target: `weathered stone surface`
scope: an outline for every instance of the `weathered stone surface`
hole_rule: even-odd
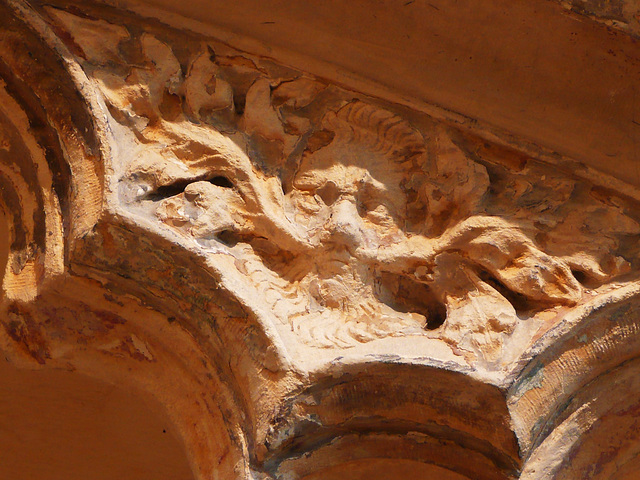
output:
[[[164,406],[132,390],[84,376],[76,372],[49,369],[36,371],[14,368],[3,359],[0,363],[0,376],[3,394],[0,398],[0,410],[2,414],[2,433],[0,437],[2,452],[0,476],[17,480],[30,480],[34,478],[46,478],[52,480],[66,480],[70,478],[92,478],[97,480],[124,479],[145,479],[171,480],[193,478],[178,435],[172,429],[173,422],[164,415]]]
[[[110,0],[115,5],[195,31],[215,36],[227,43],[267,57],[275,57],[300,69],[371,95],[418,110],[508,144],[533,156],[566,157],[639,187],[637,146],[640,142],[637,98],[640,81],[640,55],[635,37],[565,7],[571,4],[584,4],[582,0],[563,2],[556,0],[456,0],[352,2],[347,6],[340,0],[294,4],[287,2],[266,2],[262,0],[192,0],[188,2],[164,0]],[[620,0],[604,1],[589,4],[620,5]]]
[[[582,478],[634,470],[635,436],[623,419],[635,421],[636,391],[631,365],[637,356],[640,192],[604,174],[595,175],[567,159],[539,158],[413,109],[375,98],[271,59],[238,50],[221,41],[102,5],[10,1],[1,5],[6,20],[0,32],[0,181],[4,231],[0,347],[10,363],[23,368],[62,368],[151,394],[163,405],[197,478],[393,478]],[[610,386],[630,400],[614,407],[600,396]],[[596,436],[609,435],[607,451],[618,451],[590,466],[601,451]],[[558,440],[567,432],[580,434],[575,442]]]
[[[586,15],[595,20],[613,28],[620,29],[637,37],[640,33],[640,6],[635,0],[560,0],[565,7],[581,14]]]

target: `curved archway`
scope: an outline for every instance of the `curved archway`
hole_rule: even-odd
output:
[[[36,478],[75,480],[90,478],[96,479],[149,480],[194,479],[184,446],[162,406],[154,399],[135,391],[102,382],[74,372],[48,369],[38,371],[20,370],[2,360],[0,364],[0,383],[5,394],[0,395],[0,409],[2,416],[0,427],[0,444],[3,460],[0,464],[0,477],[21,480]]]
[[[634,419],[640,399],[640,392],[635,382],[640,346],[638,335],[640,314],[639,286],[631,281],[627,286],[593,301],[545,335],[531,350],[533,358],[510,389],[510,409],[525,460],[522,478],[539,478],[543,470],[546,478],[616,478],[617,469],[632,468],[633,449],[637,449]]]
[[[106,201],[103,171],[109,168],[110,141],[101,120],[99,98],[92,95],[91,85],[83,83],[82,73],[64,45],[42,18],[21,1],[0,4],[3,21],[0,45],[0,75],[2,136],[0,150],[7,155],[0,164],[0,182],[3,194],[0,205],[7,220],[9,241],[0,245],[7,258],[0,309],[0,350],[28,384],[28,378],[66,376],[72,391],[101,384],[103,388],[144,393],[163,406],[162,418],[172,423],[170,428],[185,444],[189,462],[196,478],[231,478],[246,473],[243,460],[246,442],[240,418],[247,415],[229,389],[228,367],[215,364],[215,350],[197,330],[173,321],[169,308],[147,306],[145,299],[136,296],[128,275],[100,273],[99,267],[78,253],[87,237],[95,238],[94,229],[108,213],[104,209]],[[164,259],[166,268],[173,266],[169,259]],[[85,268],[95,273],[88,279]],[[103,244],[109,240],[102,237],[98,240]]]
[[[503,392],[498,388],[475,380],[464,374],[433,367],[390,363],[340,365],[314,379],[308,387],[287,398],[271,423],[273,427],[264,440],[265,453],[255,459],[260,468],[272,474],[299,479],[314,478],[322,472],[329,476],[343,468],[353,473],[354,478],[372,471],[370,467],[377,463],[379,467],[372,478],[399,478],[392,476],[409,471],[415,476],[440,473],[456,478],[507,479],[515,475],[519,467],[517,444],[511,428]]]

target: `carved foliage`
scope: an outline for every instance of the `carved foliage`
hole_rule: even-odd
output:
[[[529,332],[624,274],[637,262],[637,205],[604,189],[514,152],[507,152],[414,113],[404,112],[304,74],[196,37],[178,44],[169,32],[142,33],[126,26],[76,17],[50,8],[51,15],[70,32],[82,50],[84,68],[102,92],[122,148],[116,167],[120,201],[132,214],[154,219],[158,229],[170,229],[193,241],[193,248],[207,256],[232,255],[237,276],[269,305],[277,320],[314,346],[345,347],[387,336],[424,335],[445,340],[465,356],[477,354],[492,362],[501,356],[504,343],[519,329]],[[87,39],[87,32],[98,32],[108,38],[98,44]]]

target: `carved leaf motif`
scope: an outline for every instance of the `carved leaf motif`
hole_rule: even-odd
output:
[[[489,187],[489,178],[485,167],[473,161],[456,146],[442,128],[438,128],[434,142],[434,152],[427,164],[426,170],[427,178],[422,185],[422,195],[427,205],[428,212],[426,224],[427,234],[434,230],[440,232],[447,226],[455,223],[476,213],[480,210],[483,197]]]
[[[263,147],[269,150],[271,154],[269,163],[282,164],[292,151],[298,139],[297,136],[286,134],[283,123],[276,109],[272,106],[271,91],[271,85],[268,79],[260,78],[254,82],[247,92],[245,110],[242,120],[241,127],[246,133],[253,137],[253,141],[259,141],[263,143]]]
[[[223,79],[220,67],[213,62],[209,51],[203,51],[192,61],[182,87],[188,112],[194,119],[201,120],[209,113],[224,110],[230,110],[234,109],[233,100],[233,88],[227,81]]]
[[[454,227],[443,236],[441,249],[461,251],[471,260],[489,271],[513,291],[524,295],[531,299],[546,302],[559,302],[573,304],[579,300],[582,292],[580,284],[576,281],[567,265],[537,249],[516,225],[511,225],[496,217],[472,217]]]
[[[425,117],[414,123],[391,109],[302,73],[207,42],[177,49],[153,36],[147,35],[120,38],[129,48],[87,55],[87,62],[95,64],[88,71],[103,93],[114,120],[134,134],[126,141],[133,147],[123,156],[120,199],[132,213],[158,219],[160,228],[169,228],[194,241],[208,255],[224,252],[236,258],[237,280],[262,295],[279,321],[312,345],[343,348],[388,336],[423,335],[440,338],[490,362],[501,356],[504,342],[518,331],[522,318],[536,320],[538,313],[580,303],[585,293],[629,271],[639,254],[632,244],[640,229],[627,200],[612,198],[588,183],[520,155],[508,161],[455,130]],[[66,25],[77,25],[65,17]]]
[[[46,11],[78,40],[75,46],[80,49],[84,58],[91,63],[98,65],[104,65],[110,62],[118,62],[122,60],[118,50],[120,43],[129,39],[130,35],[126,28],[100,19],[96,20],[81,17],[53,7],[45,7]]]
[[[477,354],[490,361],[496,360],[500,357],[504,338],[514,331],[518,317],[514,306],[494,287],[481,279],[463,256],[453,253],[443,253],[436,258],[437,270],[436,284],[449,286],[440,293],[447,306],[447,321],[443,328],[442,336],[445,340]]]

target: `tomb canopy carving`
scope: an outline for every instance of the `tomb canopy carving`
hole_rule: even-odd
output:
[[[367,435],[366,455],[382,455],[385,445],[421,442],[400,432],[444,439],[472,452],[482,478],[515,478],[526,455],[538,448],[550,430],[535,423],[529,407],[531,385],[519,377],[544,350],[553,359],[555,335],[588,323],[599,309],[635,298],[640,257],[640,194],[616,191],[604,175],[599,183],[565,161],[537,158],[421,112],[366,95],[269,59],[243,52],[214,39],[100,6],[79,8],[50,2],[30,9],[12,1],[39,21],[83,77],[73,79],[86,97],[95,137],[91,158],[102,166],[74,166],[65,184],[55,173],[39,169],[39,188],[8,227],[11,238],[2,286],[6,319],[4,347],[26,341],[28,353],[39,365],[60,361],[78,338],[121,362],[174,362],[171,348],[199,366],[182,387],[208,398],[189,412],[179,431],[189,439],[188,421],[210,408],[214,418],[186,442],[191,449],[206,437],[210,445],[191,454],[197,475],[207,479],[217,468],[204,461],[213,450],[225,473],[263,478],[314,478],[310,451],[329,472],[334,466],[333,439]],[[30,174],[13,165],[17,149],[42,144],[42,138],[28,139],[34,123],[16,113],[0,132],[0,178],[13,187]],[[46,322],[66,282],[89,289],[94,305],[74,304],[93,323],[109,322],[108,332],[94,326],[101,344],[78,325],[61,327]],[[348,388],[372,396],[396,375],[405,381],[406,411],[378,404],[361,408],[362,418],[341,412],[334,397],[349,397]],[[439,405],[418,398],[442,395],[453,406],[456,388],[468,388],[469,426]],[[180,390],[168,388],[170,377],[147,367],[162,380],[162,387],[147,385],[141,374],[130,380],[174,402]],[[494,433],[473,406],[473,393],[496,404],[486,415],[498,425]],[[73,177],[93,181],[91,199],[74,203]],[[469,476],[473,472],[452,460],[441,461],[426,454],[424,463]],[[18,275],[29,276],[28,296],[13,294]],[[409,379],[415,372],[452,385],[451,389]],[[39,227],[25,230],[38,209],[46,214]],[[436,413],[415,419],[408,413],[417,406]],[[36,245],[37,228],[47,228],[49,241]],[[58,158],[82,157],[65,147]],[[556,391],[546,378],[534,387]],[[12,200],[7,192],[0,200],[9,212]],[[219,399],[207,394],[213,385],[222,392]],[[174,334],[159,326],[163,315]],[[211,432],[222,429],[215,447]],[[69,133],[52,121],[53,131]]]
[[[150,222],[156,230],[172,229],[203,255],[232,260],[232,273],[266,303],[279,324],[313,347],[346,347],[388,336],[423,335],[443,339],[464,356],[478,356],[490,362],[499,358],[505,341],[525,323],[530,332],[563,309],[574,306],[631,271],[637,258],[628,241],[640,232],[632,200],[607,194],[602,188],[515,152],[501,152],[505,158],[497,159],[492,146],[423,116],[412,122],[392,107],[294,70],[206,41],[183,42],[179,47],[151,33],[133,33],[125,26],[80,17],[49,7],[51,17],[75,36],[89,29],[109,38],[108,47],[78,40],[83,67],[104,98],[116,136],[125,146],[114,160],[113,188],[121,208]]]

